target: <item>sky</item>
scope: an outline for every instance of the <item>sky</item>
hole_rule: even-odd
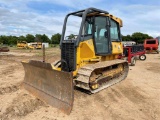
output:
[[[45,34],[50,37],[54,34],[58,33],[62,34],[62,28],[65,16],[68,13],[83,9],[90,8],[88,7],[93,7],[107,11],[111,14],[115,15],[123,20],[123,27],[121,30],[122,35],[130,35],[135,32],[140,32],[148,34],[154,37],[160,36],[160,0],[113,0],[115,1],[107,0],[0,0],[0,35],[12,35],[19,36],[29,34]],[[70,32],[74,34],[74,29],[78,29],[78,26],[76,24],[76,19],[70,24],[74,27],[71,27]]]

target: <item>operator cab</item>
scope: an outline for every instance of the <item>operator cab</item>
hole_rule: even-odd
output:
[[[106,55],[111,54],[112,50],[111,46],[111,42],[117,41],[115,42],[121,42],[120,26],[118,22],[109,17],[109,13],[108,12],[93,8],[88,8],[90,9],[80,11],[73,13],[68,14],[65,19],[62,33],[61,44],[64,40],[66,44],[68,41],[72,41],[75,42],[75,46],[78,46],[81,40],[82,41],[92,39],[94,44],[95,50],[96,55]]]
[[[70,13],[65,17],[62,33],[60,44],[61,52],[61,59],[62,67],[61,67],[63,71],[72,71],[76,70],[77,48],[79,46],[80,42],[91,40],[93,41],[95,55],[98,56],[104,56],[111,55],[112,53],[112,42],[121,42],[120,24],[119,23],[123,22],[118,18],[117,18],[111,15],[106,11],[101,10],[94,8],[90,8],[76,12]],[[120,22],[116,21],[120,20]]]

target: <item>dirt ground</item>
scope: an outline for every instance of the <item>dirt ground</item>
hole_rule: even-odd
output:
[[[12,49],[7,53],[0,53],[0,120],[63,120],[160,120],[160,54],[147,54],[147,59],[144,61],[137,60],[136,66],[129,66],[129,73],[127,78],[121,82],[104,90],[103,90],[98,93],[91,95],[86,94],[82,92],[75,90],[75,94],[73,110],[69,116],[50,106],[36,98],[23,89],[21,89],[21,84],[24,78],[24,71],[22,66],[21,61],[26,60],[33,59],[42,60],[42,55],[41,50],[32,50],[34,51],[26,50],[20,50]],[[46,51],[46,61],[53,62],[59,58],[59,54],[60,52],[58,48],[53,48]]]

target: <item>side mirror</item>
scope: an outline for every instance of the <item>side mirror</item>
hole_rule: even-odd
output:
[[[108,38],[108,31],[105,31],[104,33],[104,37],[107,38]]]

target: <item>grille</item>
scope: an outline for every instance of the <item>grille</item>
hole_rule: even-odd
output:
[[[75,42],[73,41],[66,40],[68,41],[64,41],[62,44],[61,49],[61,55],[62,65],[61,63],[62,67],[62,70],[65,71],[70,72],[75,70],[76,68],[76,51]]]
[[[132,48],[132,53],[140,52],[144,51],[144,46],[142,45],[133,45]]]
[[[130,47],[131,48],[131,52],[132,54],[135,53],[144,51],[144,46],[142,45],[134,45],[132,46],[127,46],[125,47]],[[123,54],[126,56],[128,56],[128,48],[123,48]]]

